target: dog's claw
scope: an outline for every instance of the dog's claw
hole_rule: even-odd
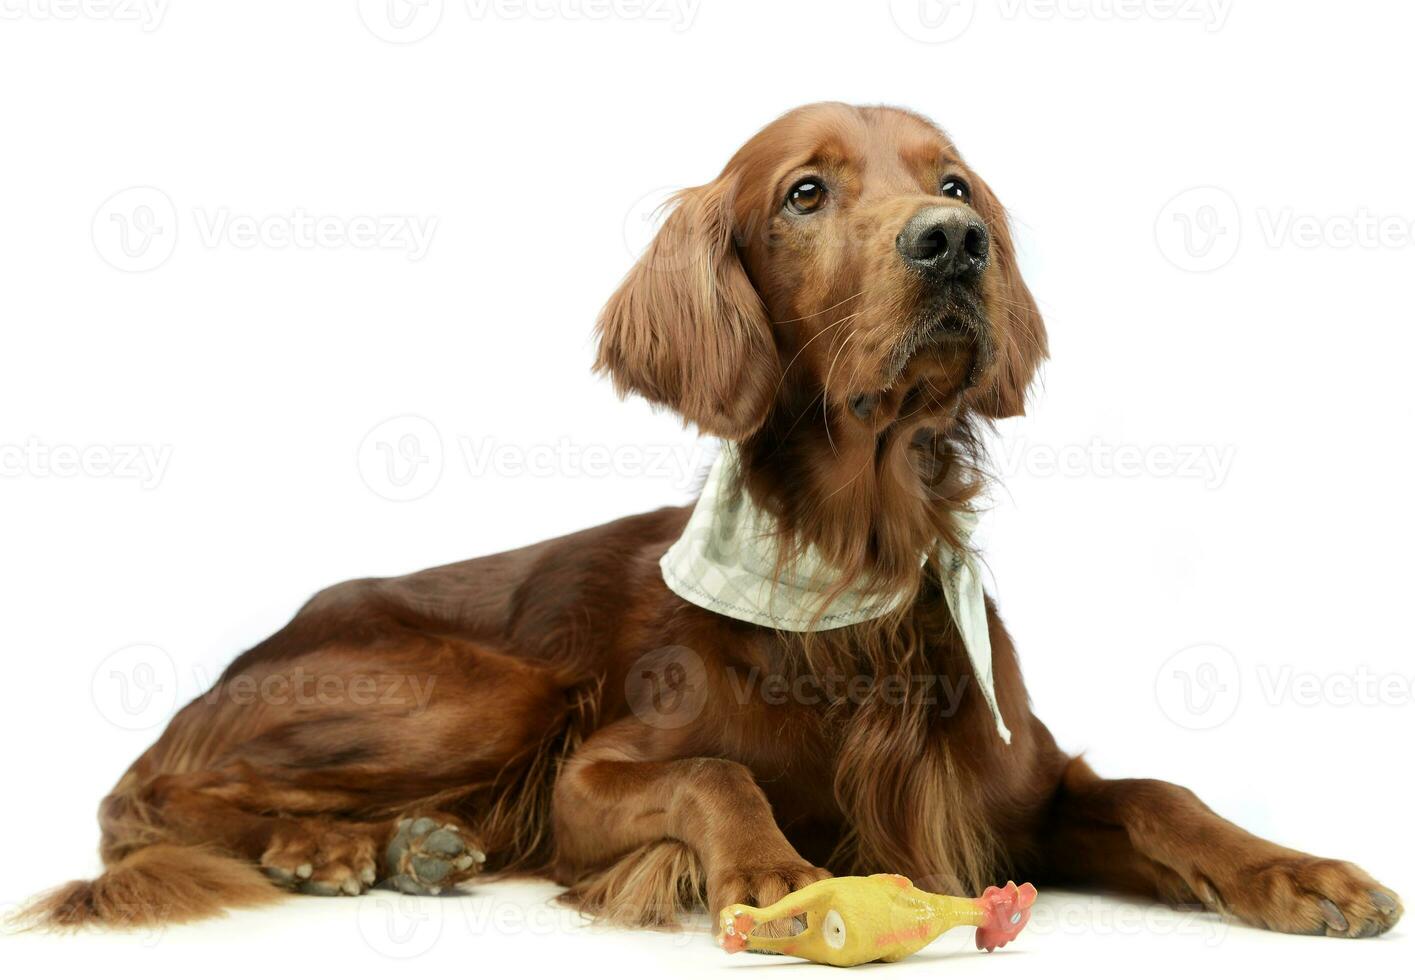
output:
[[[306,894],[322,897],[332,897],[342,894],[341,886],[329,881],[306,881],[300,885],[300,891]]]
[[[1381,913],[1388,915],[1396,911],[1399,905],[1395,898],[1384,892],[1378,891],[1370,891],[1370,897],[1372,902]]]
[[[878,406],[881,400],[879,394],[861,394],[851,398],[849,403],[851,410],[856,417],[862,421],[868,419]]]
[[[1343,933],[1349,931],[1349,924],[1345,916],[1337,906],[1331,900],[1323,898],[1316,903],[1327,925],[1331,930]]]

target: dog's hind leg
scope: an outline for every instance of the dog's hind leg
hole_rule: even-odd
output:
[[[360,894],[378,882],[415,894],[433,894],[473,877],[487,860],[480,840],[459,816],[417,807],[395,818],[362,819],[340,815],[356,808],[357,796],[337,790],[304,790],[292,783],[297,774],[258,773],[247,766],[233,766],[222,770],[156,777],[140,787],[120,785],[102,808],[105,858],[114,861],[155,842],[202,848],[253,861],[274,883],[312,895]]]
[[[419,893],[434,893],[475,875],[490,851],[500,868],[543,860],[552,750],[571,712],[565,690],[547,670],[476,643],[391,627],[361,643],[337,642],[302,653],[288,649],[239,659],[211,691],[187,705],[119,783],[102,807],[104,874],[94,881],[72,882],[30,907],[31,920],[51,925],[159,923],[204,917],[232,907],[277,899],[286,888],[326,894],[358,893],[376,881]]]

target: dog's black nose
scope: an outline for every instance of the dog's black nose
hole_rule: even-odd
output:
[[[922,209],[911,218],[896,238],[896,247],[906,263],[917,270],[943,278],[956,278],[978,273],[986,266],[989,250],[989,234],[983,222],[970,210],[956,206],[931,206]]]

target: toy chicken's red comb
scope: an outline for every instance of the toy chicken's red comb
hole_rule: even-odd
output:
[[[1005,945],[1017,936],[1029,921],[1031,908],[1037,896],[1037,889],[1029,883],[1019,886],[1010,880],[1004,887],[989,886],[976,901],[987,917],[977,930],[975,940],[978,949],[990,952]]]

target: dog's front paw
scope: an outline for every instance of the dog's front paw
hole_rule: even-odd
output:
[[[710,875],[708,885],[708,903],[714,919],[719,918],[722,911],[730,906],[745,905],[759,908],[773,904],[789,894],[814,882],[831,877],[829,872],[802,862],[778,867],[756,868],[736,867],[719,874]],[[765,937],[787,936],[799,931],[799,927],[789,919],[760,924],[755,930],[756,934]]]
[[[1398,895],[1351,863],[1290,853],[1253,868],[1235,871],[1223,878],[1204,878],[1196,883],[1195,892],[1207,906],[1252,924],[1282,932],[1350,938],[1362,938],[1380,935],[1393,927],[1404,912]]]

